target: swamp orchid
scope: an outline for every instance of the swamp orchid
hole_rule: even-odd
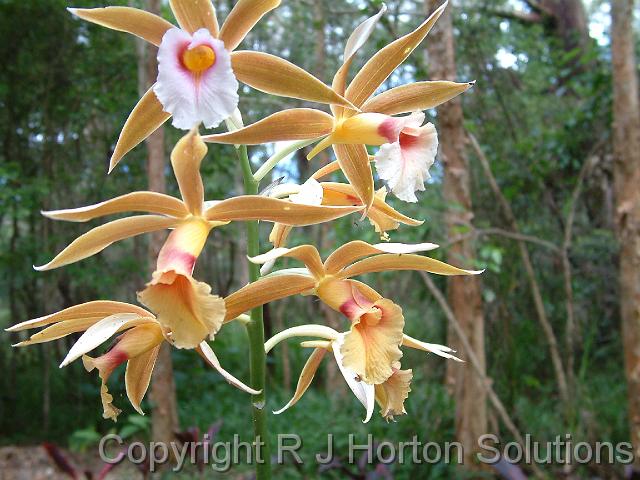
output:
[[[415,30],[389,44],[370,58],[347,86],[347,75],[356,53],[368,38],[385,8],[358,26],[347,41],[342,66],[334,76],[332,87],[337,95],[343,95],[356,109],[332,104],[332,115],[313,109],[292,109],[279,112],[253,124],[232,132],[205,136],[206,142],[254,144],[293,140],[321,140],[308,155],[309,160],[325,148],[332,146],[339,165],[368,211],[374,201],[374,182],[366,146],[380,146],[379,152],[374,157],[379,176],[397,197],[407,202],[417,202],[415,191],[424,190],[424,182],[429,178],[428,169],[433,164],[438,145],[436,132],[432,124],[423,125],[424,116],[420,111],[436,107],[469,89],[474,84],[443,81],[418,82],[393,88],[373,97],[375,92],[391,74],[423,40],[446,7],[446,2]],[[412,113],[402,118],[393,115]]]
[[[171,155],[172,166],[183,200],[153,192],[134,192],[95,205],[73,209],[42,213],[52,219],[82,222],[106,215],[131,211],[140,211],[152,213],[115,220],[93,229],[76,239],[50,262],[36,269],[49,270],[81,260],[99,252],[114,242],[140,234],[169,228],[173,229],[158,256],[157,267],[147,288],[139,293],[139,300],[156,313],[158,322],[169,331],[167,337],[177,348],[194,348],[208,336],[211,340],[222,325],[225,314],[224,301],[211,293],[211,286],[193,279],[192,275],[196,260],[202,251],[211,229],[236,220],[265,220],[291,225],[308,225],[333,219],[360,210],[359,206],[323,206],[307,205],[261,196],[241,196],[218,202],[205,202],[203,182],[199,170],[208,149],[196,131],[191,131],[178,142]]]
[[[293,397],[286,405],[273,413],[280,414],[297,403],[309,387],[320,364],[327,352],[332,352],[340,372],[351,390],[366,410],[365,423],[371,419],[374,409],[375,402],[379,403],[381,415],[388,421],[393,420],[395,416],[406,414],[404,403],[410,391],[410,385],[413,375],[411,370],[402,370],[400,363],[396,361],[392,364],[391,373],[383,382],[376,384],[366,382],[352,369],[347,366],[343,353],[344,345],[347,334],[338,332],[328,327],[321,325],[307,325],[300,327],[293,327],[283,331],[268,340],[265,344],[265,350],[268,354],[277,344],[287,339],[295,337],[316,337],[318,340],[302,341],[301,346],[314,349],[302,370]],[[444,358],[461,361],[452,354],[452,350],[446,346],[421,342],[404,334],[400,345],[436,354]]]
[[[279,6],[281,0],[238,0],[220,28],[212,0],[170,0],[169,4],[180,28],[152,13],[130,7],[110,7],[89,9],[71,8],[73,14],[85,20],[116,30],[131,33],[158,47],[158,77],[156,82],[142,97],[132,111],[123,128],[110,161],[110,172],[125,154],[145,139],[172,116],[174,127],[189,130],[203,122],[206,128],[216,127],[224,120],[232,116],[238,104],[238,80],[256,89],[270,94],[323,103],[352,107],[350,102],[313,76],[290,62],[276,56],[257,51],[235,51],[249,32],[264,15]]]
[[[121,411],[113,405],[113,396],[108,392],[107,381],[112,374],[121,364],[126,363],[125,381],[126,393],[133,407],[138,413],[143,414],[141,403],[147,391],[161,344],[165,341],[167,332],[151,312],[132,304],[110,301],[93,301],[64,309],[58,312],[15,325],[6,331],[15,332],[36,328],[46,327],[14,346],[22,347],[59,339],[75,333],[84,332],[74,344],[60,365],[61,369],[81,357],[86,371],[97,370],[102,383],[100,392],[103,409],[103,417],[115,420]],[[249,393],[257,393],[222,368],[211,348],[205,341],[196,348],[198,352],[208,364],[214,368],[231,384]],[[113,344],[105,353],[95,358],[86,355],[103,344],[114,335],[118,335]]]
[[[323,262],[315,247],[307,245],[291,248],[278,248],[250,260],[256,263],[266,263],[278,258],[289,257],[303,262],[306,267],[275,271],[225,298],[227,322],[242,313],[262,304],[296,294],[313,294],[333,309],[343,314],[351,323],[350,331],[346,333],[341,349],[344,365],[355,372],[363,381],[373,384],[381,384],[392,374],[395,363],[399,361],[402,355],[399,349],[403,339],[404,317],[400,307],[365,284],[351,278],[367,273],[395,270],[416,270],[443,275],[473,275],[481,272],[461,269],[432,258],[413,254],[417,252],[431,250],[438,246],[428,243],[412,245],[393,243],[371,245],[361,241],[352,241],[338,248]]]

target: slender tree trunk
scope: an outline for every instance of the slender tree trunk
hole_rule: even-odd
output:
[[[443,194],[446,202],[449,207],[445,215],[449,236],[453,238],[459,234],[461,229],[473,230],[473,214],[470,190],[470,178],[468,161],[464,151],[465,139],[462,107],[459,100],[453,100],[437,108],[441,156],[444,167]],[[477,450],[477,438],[487,432],[486,389],[482,386],[482,379],[466,366],[452,362],[448,364],[447,382],[452,388],[456,402],[456,433],[465,450],[465,466],[472,469],[474,454]],[[448,286],[448,299],[452,310],[471,344],[483,374],[485,370],[484,327],[483,309],[479,278],[474,276],[449,277]],[[432,31],[428,44],[430,60],[429,67],[431,77],[438,80],[456,80],[456,73],[451,4]],[[448,250],[448,261],[457,264],[467,263],[475,257],[471,237],[456,243]],[[455,349],[459,349],[460,340],[450,324],[448,343]],[[426,0],[426,8],[432,11],[440,1]]]
[[[620,306],[628,397],[628,410],[631,439],[635,449],[636,467],[640,469],[640,188],[640,113],[637,67],[634,49],[633,26],[633,0],[612,0],[612,47],[614,103],[613,109],[614,183],[616,210],[616,229],[620,247],[619,265]]]
[[[152,437],[154,441],[167,443],[174,440],[174,434],[179,425],[177,409],[177,404],[170,345],[165,342],[161,348],[155,365],[152,378],[150,398],[153,404],[152,417]],[[165,164],[164,137],[164,131],[162,126],[146,139],[147,153],[147,170],[149,191],[166,192],[166,185],[164,171]],[[153,83],[157,75],[157,48],[147,44],[139,45],[139,61],[138,66],[140,92],[144,93]],[[150,268],[154,268],[157,257],[165,239],[166,235],[161,232],[150,234],[148,253]],[[156,14],[160,14],[160,0],[146,0],[146,10]]]

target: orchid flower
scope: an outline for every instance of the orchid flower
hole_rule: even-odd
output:
[[[313,294],[330,307],[346,316],[351,321],[351,329],[346,335],[341,350],[345,366],[352,370],[365,382],[375,384],[383,383],[393,372],[393,367],[402,355],[399,349],[403,336],[404,318],[401,308],[366,285],[351,278],[367,273],[394,270],[417,270],[444,275],[473,275],[481,272],[461,269],[431,258],[412,253],[435,249],[437,245],[427,243],[412,245],[393,243],[371,245],[361,241],[352,241],[337,249],[323,263],[315,247],[308,245],[291,248],[278,248],[250,260],[255,263],[265,263],[278,258],[289,257],[303,262],[307,267],[276,271],[244,287],[225,298],[226,312],[225,321],[230,321],[242,313],[265,303],[296,294]]]
[[[14,346],[22,347],[59,339],[74,333],[84,332],[70,350],[60,366],[61,368],[81,357],[87,371],[97,370],[102,383],[100,391],[104,418],[110,418],[115,421],[121,410],[113,405],[113,398],[107,387],[107,381],[116,368],[126,362],[125,384],[127,396],[136,411],[142,415],[141,403],[147,391],[157,356],[161,345],[166,338],[166,331],[151,312],[131,304],[112,301],[93,301],[71,307],[49,315],[24,322],[10,327],[6,331],[14,332],[41,327],[46,327]],[[251,394],[258,393],[223,369],[214,353],[206,342],[202,342],[197,349],[198,353],[231,384]],[[86,355],[118,333],[112,347],[99,357],[94,358]]]
[[[324,148],[332,146],[338,163],[367,211],[374,203],[374,183],[366,145],[380,146],[375,161],[379,176],[397,197],[408,202],[417,202],[415,191],[424,189],[423,183],[429,178],[428,170],[434,160],[437,148],[437,135],[432,124],[422,125],[425,115],[420,111],[436,107],[470,88],[474,83],[459,83],[444,81],[418,82],[393,88],[378,95],[372,96],[388,77],[424,39],[446,7],[447,1],[413,31],[389,44],[370,58],[347,86],[348,71],[356,53],[368,38],[385,9],[358,26],[347,41],[342,65],[334,77],[332,87],[336,94],[343,95],[357,110],[332,104],[332,115],[313,109],[292,109],[279,112],[253,124],[229,133],[210,135],[203,137],[206,142],[252,144],[293,140],[321,140],[308,156],[309,160]],[[399,117],[393,115],[411,113],[409,116]]]
[[[145,233],[167,229],[175,229],[167,245],[177,242],[181,235],[194,243],[190,247],[193,262],[201,250],[205,239],[212,228],[234,221],[262,220],[296,226],[310,225],[327,221],[358,211],[361,207],[354,206],[338,207],[305,205],[257,195],[240,196],[221,201],[205,202],[203,182],[199,171],[200,164],[208,149],[197,132],[192,131],[181,139],[172,151],[171,158],[172,166],[183,200],[168,195],[147,191],[132,192],[94,205],[72,209],[42,212],[47,218],[76,222],[84,222],[103,216],[119,213],[137,211],[149,213],[115,220],[95,228],[77,238],[51,261],[44,265],[36,267],[36,270],[49,270],[73,263],[99,253],[114,242]],[[165,254],[170,257],[168,249]]]
[[[174,127],[188,130],[202,123],[208,128],[214,127],[235,113],[238,102],[238,80],[265,93],[317,102],[334,104],[352,108],[352,104],[315,77],[286,60],[266,53],[251,51],[234,51],[253,27],[265,14],[279,6],[281,0],[238,0],[223,24],[219,27],[214,7],[210,0],[170,0],[169,4],[180,28],[149,12],[129,7],[112,7],[89,9],[69,8],[74,15],[91,22],[116,30],[131,33],[158,47],[158,77],[156,82],[142,97],[132,111],[123,128],[110,161],[110,172],[125,155],[172,116]]]
[[[394,416],[406,414],[404,403],[410,391],[410,383],[412,379],[412,370],[402,370],[399,362],[394,362],[392,366],[392,372],[382,383],[374,384],[364,381],[356,372],[349,368],[343,355],[344,345],[348,333],[340,333],[328,327],[321,325],[306,325],[290,328],[276,335],[264,344],[267,353],[273,349],[277,344],[289,338],[296,337],[314,337],[320,340],[305,341],[300,344],[304,347],[310,347],[314,349],[304,366],[299,378],[296,389],[292,398],[284,407],[273,413],[280,414],[298,402],[310,385],[319,366],[327,351],[332,351],[340,372],[356,397],[366,409],[365,423],[369,422],[374,410],[374,403],[377,402],[381,408],[380,413],[387,421],[393,420]],[[404,334],[401,345],[432,353],[448,359],[462,361],[451,354],[452,350],[445,346],[421,342]]]
[[[206,155],[207,147],[195,131],[191,131],[178,142],[171,155],[171,161],[183,200],[153,192],[135,192],[95,205],[76,209],[44,212],[45,216],[54,219],[73,221],[86,221],[104,215],[134,210],[155,213],[116,220],[95,228],[79,237],[47,264],[36,268],[40,270],[48,270],[81,260],[101,251],[113,242],[139,234],[167,228],[173,229],[158,256],[157,267],[147,288],[139,294],[139,300],[157,315],[157,321],[168,331],[167,339],[179,348],[194,348],[206,338],[212,339],[222,325],[225,314],[224,300],[211,294],[211,287],[205,283],[196,281],[192,276],[196,260],[202,251],[210,231],[233,220],[266,220],[292,225],[307,225],[332,219],[356,211],[361,207],[336,207],[312,206],[259,196],[240,196],[225,201],[205,203],[203,183],[199,171],[201,162]]]

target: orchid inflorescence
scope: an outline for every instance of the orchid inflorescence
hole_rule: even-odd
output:
[[[417,349],[458,361],[450,348],[413,339],[404,333],[403,308],[354,278],[367,273],[394,270],[416,270],[442,275],[472,275],[478,271],[464,270],[416,253],[438,248],[429,242],[415,245],[389,243],[389,232],[402,225],[417,226],[423,223],[402,214],[385,202],[388,191],[403,201],[417,202],[416,192],[423,190],[439,143],[434,125],[424,122],[424,110],[432,108],[467,90],[473,84],[437,81],[411,83],[373,94],[420,43],[445,9],[446,3],[413,31],[380,50],[348,82],[350,65],[385,11],[385,7],[357,27],[347,41],[343,61],[330,86],[286,60],[267,53],[236,49],[261,17],[279,6],[280,0],[238,0],[220,28],[210,0],[170,0],[170,6],[179,28],[150,12],[128,7],[69,9],[76,17],[117,30],[128,32],[158,46],[158,79],[133,109],[122,130],[110,162],[110,172],[126,154],[170,118],[174,127],[188,131],[172,149],[171,164],[182,198],[142,190],[82,208],[42,212],[50,219],[79,222],[125,212],[145,213],[111,221],[82,234],[39,270],[55,269],[95,255],[113,243],[140,234],[170,229],[149,282],[136,298],[146,307],[100,299],[15,325],[10,332],[45,327],[16,345],[32,345],[83,332],[60,366],[81,358],[86,369],[99,371],[104,418],[116,419],[119,413],[106,384],[115,368],[126,362],[125,389],[133,407],[142,414],[141,402],[148,388],[159,349],[164,342],[181,349],[193,349],[231,384],[253,395],[260,393],[224,370],[210,345],[222,327],[236,320],[250,322],[244,312],[292,295],[312,295],[347,318],[343,332],[318,323],[292,327],[278,333],[263,345],[267,353],[286,338],[307,337],[300,345],[313,350],[302,372],[293,398],[277,414],[295,404],[307,389],[324,355],[330,351],[351,390],[366,409],[366,422],[370,419],[377,401],[386,420],[405,413],[404,402],[410,390],[412,371],[401,367],[402,347]],[[288,152],[316,143],[308,158],[331,146],[337,160],[319,169],[303,185],[279,184],[259,195],[243,195],[223,200],[206,201],[200,167],[211,143],[254,145],[280,141],[294,141]],[[271,250],[249,260],[262,266],[263,276],[223,298],[212,293],[212,287],[192,277],[195,265],[212,228],[221,228],[233,221],[272,221]],[[330,221],[354,213],[368,219],[384,242],[376,245],[354,240],[334,250],[324,261],[312,244],[286,248],[292,228]],[[239,81],[265,93],[329,105],[331,114],[319,109],[299,108],[282,110],[246,127],[237,108]],[[286,155],[275,153],[253,177],[258,182]],[[300,267],[272,271],[277,260],[286,256],[302,263]],[[116,334],[115,345],[97,358],[87,355]],[[199,127],[215,128],[225,120],[229,132],[200,136]],[[349,183],[322,181],[324,177],[340,169]],[[371,161],[385,186],[375,191]],[[372,157],[366,147],[379,146]]]

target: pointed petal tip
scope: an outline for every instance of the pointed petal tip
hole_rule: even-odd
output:
[[[66,10],[72,14],[75,15],[77,15],[78,8],[71,7],[67,7]]]

